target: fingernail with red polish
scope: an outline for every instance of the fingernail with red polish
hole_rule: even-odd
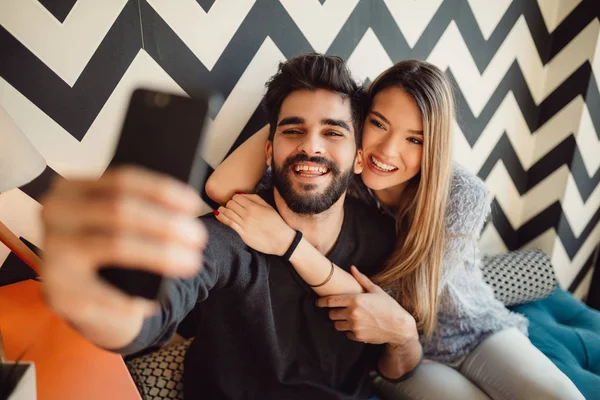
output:
[[[219,216],[220,212],[217,210],[213,210],[213,214],[216,216]]]
[[[240,195],[245,195],[246,193],[245,192],[237,191],[234,193]]]

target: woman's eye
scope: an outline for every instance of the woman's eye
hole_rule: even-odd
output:
[[[372,125],[380,129],[385,129],[385,127],[378,121],[374,119],[371,119],[370,122]]]
[[[413,143],[418,145],[422,145],[423,143],[423,141],[419,139],[415,138],[409,138],[409,141]]]

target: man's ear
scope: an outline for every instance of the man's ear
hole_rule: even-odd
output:
[[[355,157],[354,168],[354,173],[358,175],[359,174],[361,174],[364,168],[363,157],[363,152],[361,148],[357,152],[357,156]]]
[[[265,143],[266,162],[267,166],[270,167],[271,167],[272,156],[273,152],[273,144],[271,140],[267,140],[266,145]]]

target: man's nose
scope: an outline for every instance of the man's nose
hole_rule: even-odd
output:
[[[325,149],[324,145],[323,140],[319,132],[310,132],[304,136],[298,147],[298,151],[304,153],[308,155],[321,154],[325,154]]]

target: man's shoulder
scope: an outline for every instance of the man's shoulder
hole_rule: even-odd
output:
[[[248,247],[243,241],[237,232],[228,226],[218,221],[211,212],[200,217],[200,219],[205,226],[208,234],[208,246],[211,247],[218,243],[220,248],[228,247],[242,251],[248,251]]]

